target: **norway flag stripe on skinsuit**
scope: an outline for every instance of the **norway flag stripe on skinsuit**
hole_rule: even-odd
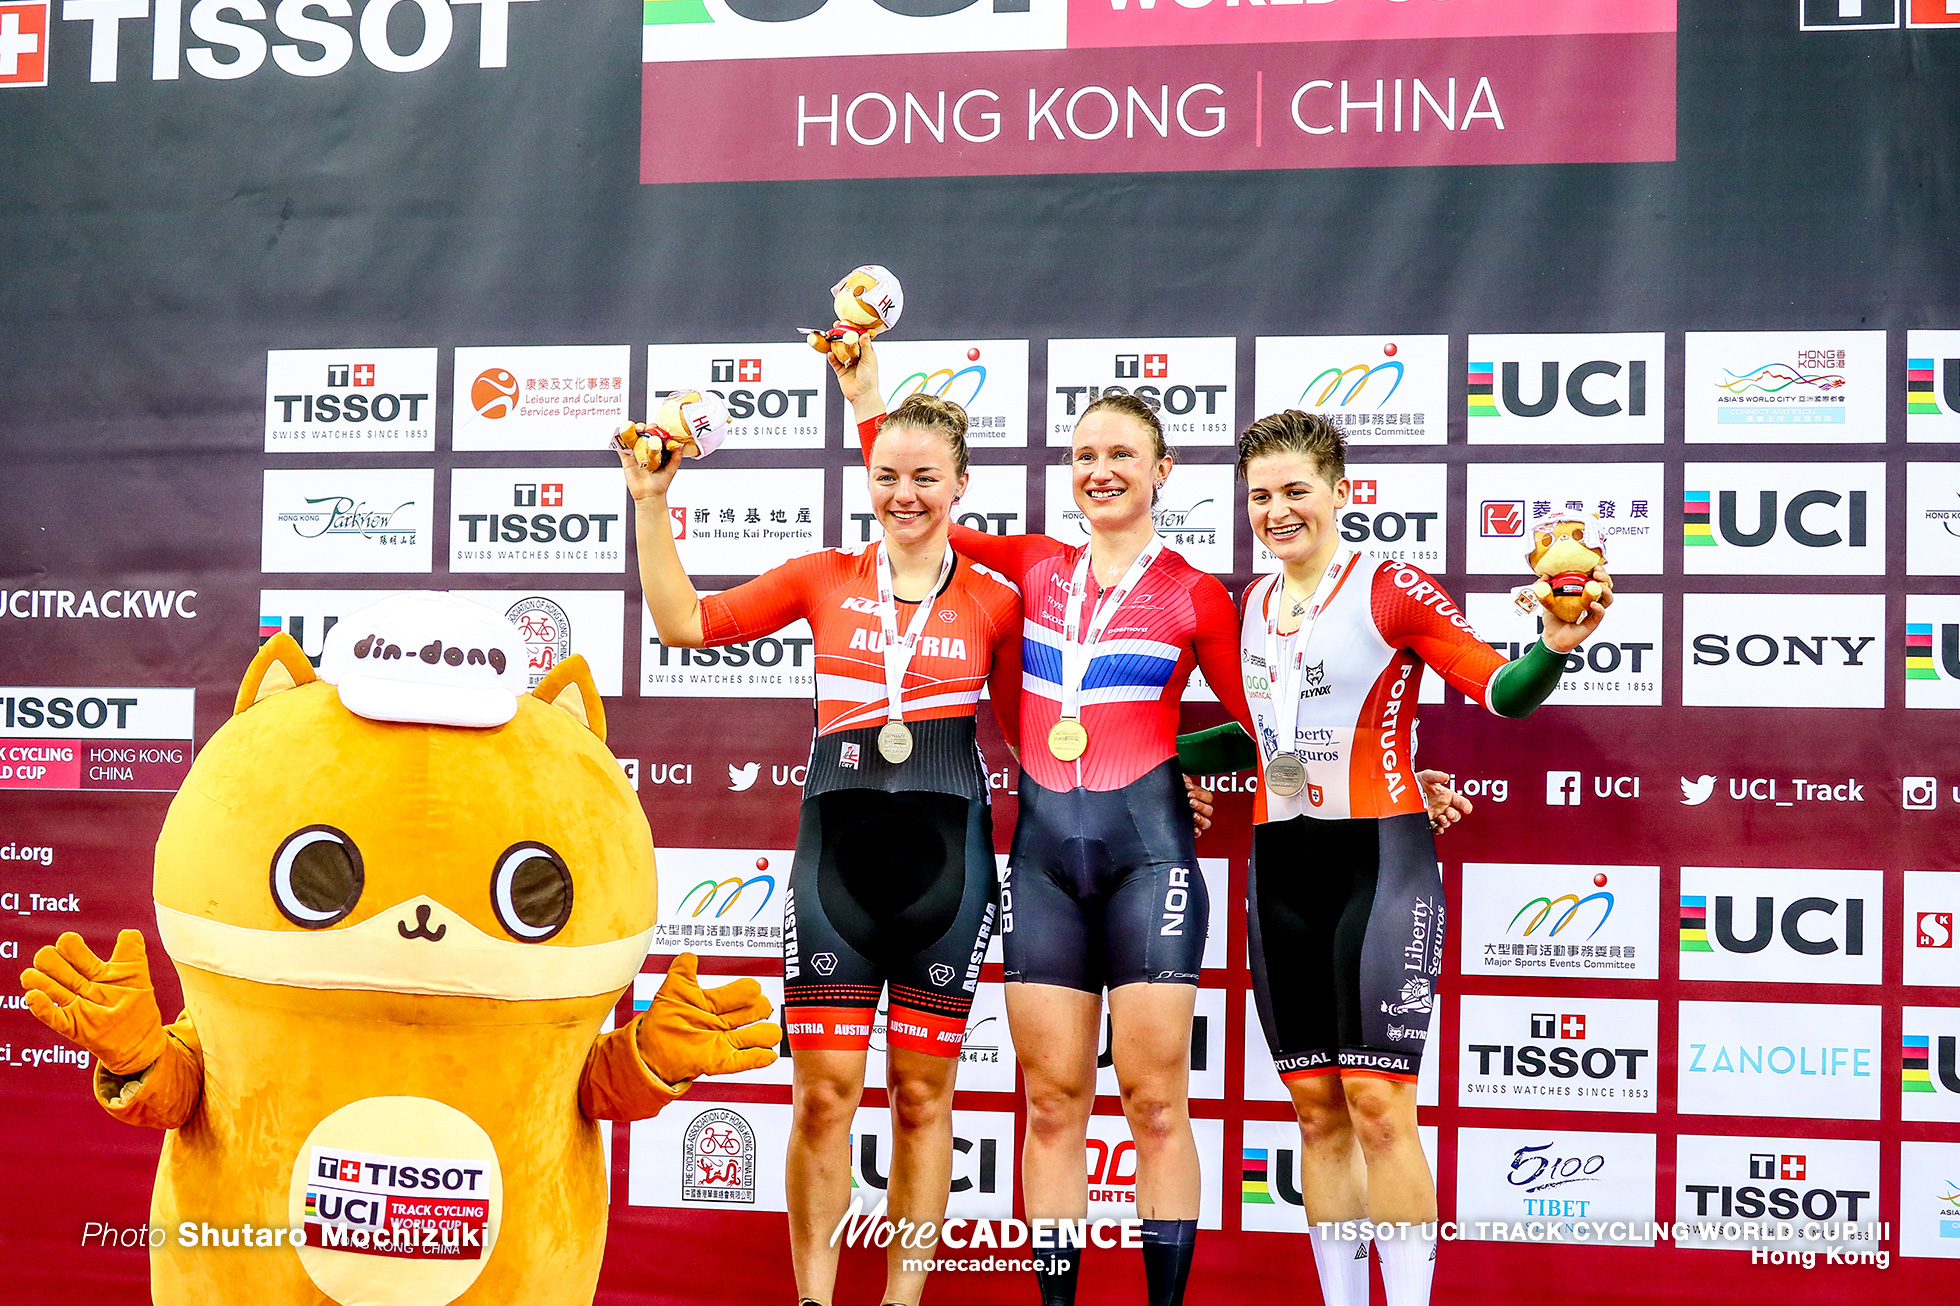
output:
[[[1357,554],[1311,632],[1297,728],[1298,749],[1308,769],[1308,787],[1292,798],[1272,794],[1264,781],[1266,759],[1287,745],[1277,739],[1266,656],[1266,626],[1278,575],[1256,580],[1245,589],[1240,643],[1248,697],[1258,730],[1261,782],[1255,795],[1254,822],[1282,821],[1303,814],[1320,819],[1381,818],[1426,810],[1414,772],[1411,743],[1421,674],[1425,663],[1465,695],[1488,708],[1489,685],[1505,659],[1478,637],[1449,595],[1422,569],[1389,559]]]
[[[1072,547],[1043,535],[996,536],[954,525],[950,541],[958,553],[1009,579],[1020,588],[1024,611],[1020,712],[1021,764],[1030,779],[1056,793],[1079,787],[1108,792],[1130,784],[1175,755],[1182,694],[1194,665],[1201,668],[1220,701],[1244,727],[1251,725],[1233,640],[1237,617],[1225,587],[1169,548],[1163,550],[1106,629],[1084,677],[1080,719],[1089,736],[1088,750],[1076,763],[1061,763],[1049,750],[1046,738],[1060,716],[1063,619],[1072,572],[1087,543]],[[1104,592],[1091,571],[1082,625],[1088,628]],[[859,433],[867,461],[882,417],[859,423]]]

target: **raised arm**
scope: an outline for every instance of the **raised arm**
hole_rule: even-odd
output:
[[[632,453],[616,448],[635,508],[638,564],[644,598],[663,646],[702,648],[704,639],[700,600],[680,560],[673,536],[668,491],[684,459],[671,457],[663,469],[644,468]]]

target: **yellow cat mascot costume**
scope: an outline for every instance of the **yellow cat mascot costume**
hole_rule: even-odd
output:
[[[72,933],[40,951],[23,979],[34,1015],[96,1056],[96,1097],[116,1119],[167,1130],[153,1197],[152,1295],[165,1306],[441,1306],[448,1301],[549,1306],[592,1301],[608,1215],[599,1121],[651,1117],[698,1076],[766,1066],[781,1035],[752,979],[702,992],[691,955],[679,958],[650,1010],[611,1034],[599,1029],[644,960],[655,923],[656,887],[650,826],[604,741],[602,705],[582,659],[563,661],[530,694],[515,630],[484,608],[442,594],[388,598],[333,629],[317,676],[295,642],[280,634],[262,647],[240,686],[234,715],[204,748],[171,806],[155,853],[158,932],[181,977],[187,1009],[168,1029],[160,1021],[139,931],[125,930],[105,962]]]

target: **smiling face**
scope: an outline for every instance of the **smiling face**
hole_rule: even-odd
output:
[[[1072,445],[1072,477],[1074,497],[1093,529],[1120,529],[1149,516],[1156,484],[1169,475],[1173,460],[1157,456],[1155,440],[1150,430],[1136,417],[1113,410],[1097,410],[1086,415],[1075,429]]]
[[[869,471],[869,488],[872,508],[888,540],[905,547],[945,539],[953,503],[965,490],[968,478],[957,470],[956,455],[947,437],[927,428],[893,421],[885,424],[872,447]]]
[[[1344,476],[1330,485],[1314,459],[1308,454],[1286,451],[1253,458],[1246,467],[1248,519],[1256,535],[1268,549],[1285,563],[1302,562],[1314,557],[1321,548],[1331,546],[1337,537],[1335,515],[1349,501],[1350,483]]]
[[[155,896],[161,933],[174,960],[217,974],[295,988],[530,1000],[580,997],[615,991],[638,969],[656,905],[650,832],[632,789],[598,737],[570,712],[525,695],[508,725],[484,729],[371,721],[345,709],[333,684],[314,681],[272,694],[241,712],[205,746],[170,809],[156,852]]]

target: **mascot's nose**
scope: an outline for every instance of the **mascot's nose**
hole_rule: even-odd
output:
[[[397,926],[401,937],[408,939],[425,939],[432,942],[440,941],[446,933],[447,924],[439,924],[431,931],[429,924],[430,906],[425,903],[416,907],[416,924],[412,930],[405,921],[398,921]]]

